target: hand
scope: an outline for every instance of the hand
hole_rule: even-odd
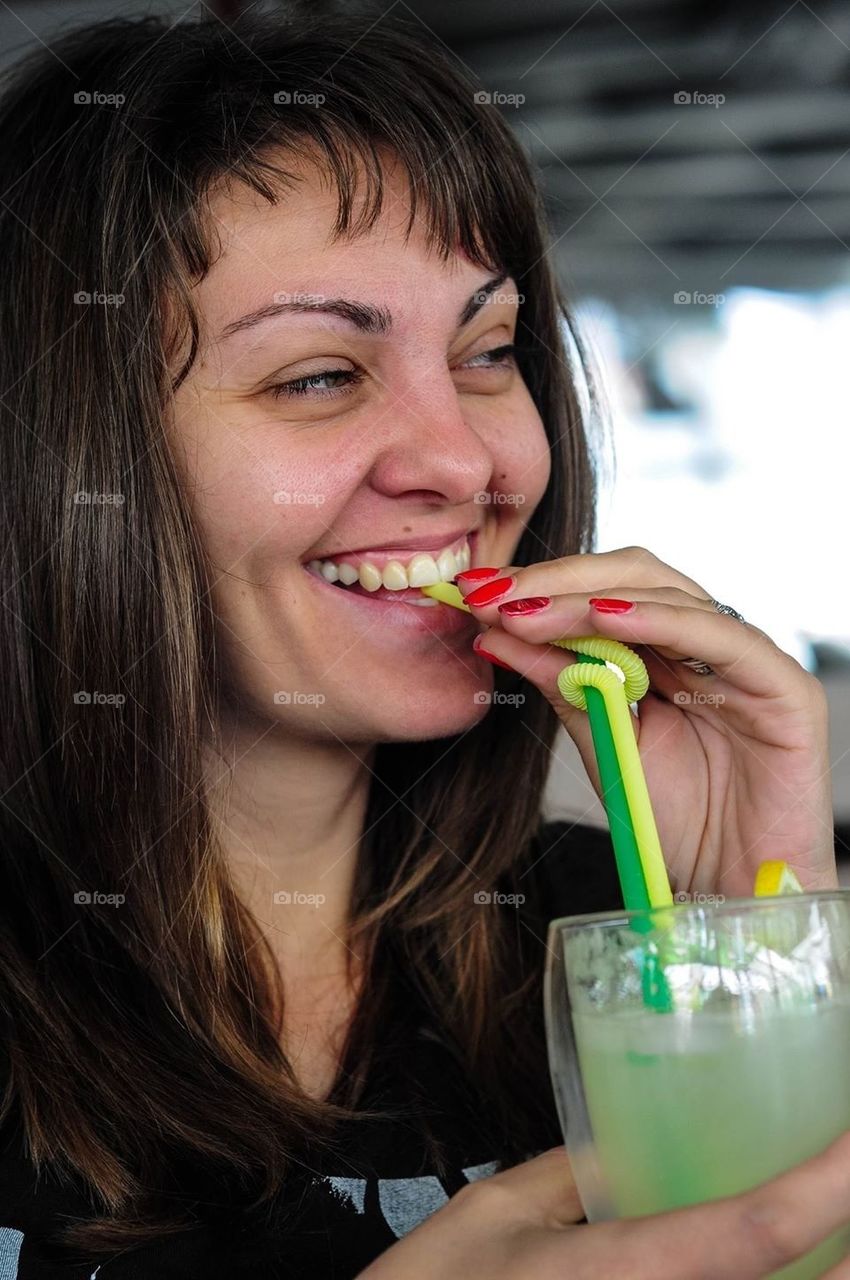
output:
[[[557,691],[556,676],[578,656],[550,645],[552,639],[599,634],[632,646],[646,664],[651,688],[638,704],[639,720],[632,718],[664,855],[675,889],[752,896],[756,868],[766,858],[784,858],[793,866],[806,889],[837,887],[825,694],[821,683],[756,627],[715,611],[708,591],[638,546],[610,552],[571,556],[526,567],[503,567],[499,576],[516,578],[512,587],[492,603],[472,606],[472,591],[497,579],[457,584],[476,618],[489,628],[481,636],[482,647],[523,675],[546,696],[577,746],[596,793],[602,796],[587,713],[568,704]],[[499,607],[531,596],[551,599],[540,612],[511,615]],[[636,608],[626,613],[598,612],[588,601],[599,596],[635,601]],[[679,659],[696,656],[714,669],[715,676],[698,676]]]
[[[617,1276],[635,1280],[759,1280],[807,1253],[850,1219],[850,1130],[824,1152],[748,1193],[664,1214],[588,1225],[574,1225],[582,1213],[563,1146],[553,1149],[528,1162],[465,1187],[445,1205],[363,1271],[356,1280],[544,1280],[589,1280]],[[831,1270],[823,1280],[849,1280],[850,1260]]]

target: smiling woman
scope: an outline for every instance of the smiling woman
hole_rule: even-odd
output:
[[[351,1276],[464,1184],[560,1140],[541,1034],[542,929],[549,914],[617,904],[607,838],[582,843],[575,898],[555,900],[541,873],[570,851],[563,830],[540,837],[540,801],[557,721],[537,688],[493,699],[493,668],[471,649],[479,625],[469,615],[418,597],[417,587],[472,566],[522,564],[592,549],[594,472],[576,384],[585,377],[563,349],[569,321],[552,277],[533,179],[513,135],[443,51],[401,22],[322,18],[319,23],[110,21],[73,33],[15,68],[0,106],[4,316],[0,348],[5,706],[0,785],[0,1049],[7,1162],[0,1164],[0,1242],[28,1280],[104,1270],[104,1277]]]

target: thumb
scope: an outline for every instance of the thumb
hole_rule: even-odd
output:
[[[530,1223],[549,1226],[566,1226],[580,1221],[585,1217],[565,1147],[562,1145],[551,1149],[519,1165],[492,1176],[492,1181],[497,1181],[515,1197],[519,1215]]]
[[[592,784],[598,795],[601,787],[588,715],[586,711],[575,707],[562,696],[557,684],[558,677],[563,670],[579,660],[575,654],[551,644],[531,644],[507,632],[497,625],[480,632],[480,644],[485,651],[504,662],[529,681],[544,695],[575,744]]]

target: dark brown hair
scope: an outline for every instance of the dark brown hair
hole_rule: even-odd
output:
[[[510,911],[481,911],[473,890],[511,884],[535,834],[557,721],[544,698],[527,684],[522,706],[495,703],[481,723],[454,738],[378,747],[352,913],[352,934],[367,955],[366,995],[350,1029],[344,1084],[326,1104],[301,1092],[279,1042],[280,992],[256,922],[238,900],[216,841],[202,781],[203,742],[215,739],[217,664],[208,563],[187,509],[163,426],[169,399],[196,354],[199,328],[189,292],[215,259],[215,236],[205,216],[205,194],[227,174],[248,183],[270,201],[286,200],[286,155],[316,155],[339,195],[338,235],[356,235],[382,208],[381,147],[400,156],[409,174],[414,216],[424,216],[432,243],[510,272],[523,296],[517,335],[520,367],[551,442],[552,476],[513,558],[518,565],[593,548],[595,474],[580,397],[584,359],[552,275],[539,194],[523,151],[496,109],[475,100],[476,85],[436,43],[405,22],[355,17],[243,21],[234,33],[217,21],[113,20],[72,32],[14,66],[0,102],[3,331],[0,346],[3,734],[0,768],[0,1063],[3,1069],[2,1119],[21,1124],[32,1160],[87,1187],[97,1211],[63,1237],[92,1250],[134,1243],[192,1221],[185,1202],[202,1179],[234,1170],[246,1204],[265,1204],[357,1101],[368,1066],[392,1040],[402,1008],[415,1004],[457,1052],[510,1159],[527,1153],[551,1104],[537,1015],[543,949]],[[364,169],[372,192],[359,223],[352,222],[352,191]],[[124,894],[118,908],[94,895]],[[184,1207],[164,1193],[179,1184]],[[77,294],[114,296],[85,304]]]

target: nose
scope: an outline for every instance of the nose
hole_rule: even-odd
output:
[[[383,495],[391,497],[425,491],[439,494],[453,504],[469,503],[475,493],[486,490],[498,461],[491,446],[465,417],[454,384],[447,370],[414,387],[409,387],[387,411],[380,429],[381,447],[370,474],[371,485]]]

